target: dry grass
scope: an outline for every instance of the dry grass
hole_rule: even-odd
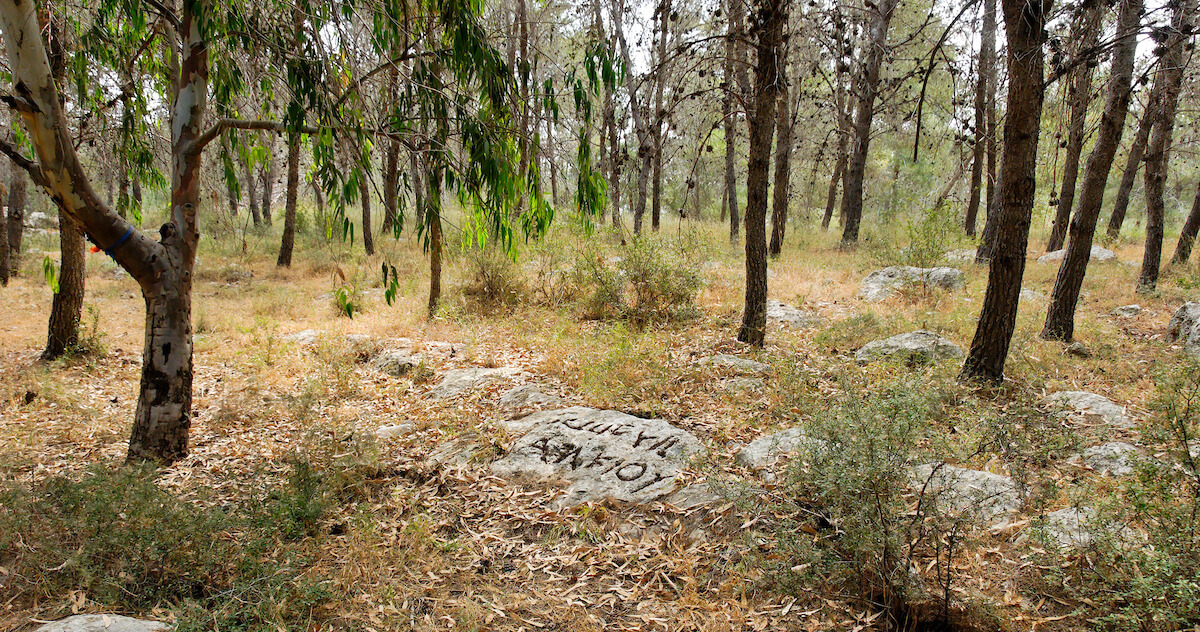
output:
[[[378,427],[410,420],[415,432],[375,447],[373,495],[340,506],[315,541],[311,575],[327,579],[339,597],[324,615],[323,629],[620,630],[868,629],[882,624],[861,601],[811,586],[801,591],[777,589],[766,571],[786,517],[763,509],[787,504],[782,489],[768,484],[752,504],[731,501],[716,509],[681,512],[657,503],[644,508],[596,503],[561,512],[549,509],[555,489],[508,485],[477,468],[454,473],[424,467],[424,456],[446,439],[475,432],[487,449],[502,450],[510,438],[496,428],[498,395],[517,382],[534,382],[574,403],[666,418],[703,438],[712,455],[687,474],[689,481],[717,476],[762,485],[732,461],[738,447],[771,429],[796,425],[843,390],[841,375],[876,384],[911,370],[891,365],[856,366],[848,354],[870,338],[922,327],[937,330],[964,347],[969,344],[986,281],[986,269],[967,264],[968,288],[956,294],[910,293],[870,307],[855,298],[858,282],[875,264],[864,254],[838,250],[832,234],[805,235],[805,249],[790,248],[772,266],[771,297],[819,311],[832,322],[827,330],[772,329],[764,351],[746,351],[734,342],[742,303],[741,251],[726,244],[718,226],[700,231],[707,259],[698,320],[637,330],[620,323],[581,320],[571,305],[530,302],[515,311],[481,314],[452,289],[440,317],[424,319],[425,260],[414,241],[382,239],[384,255],[367,259],[341,245],[305,244],[294,270],[275,270],[270,240],[260,238],[244,253],[229,244],[203,249],[195,293],[195,411],[191,456],[164,473],[161,483],[185,497],[240,497],[282,476],[285,458],[314,450],[314,437],[370,437]],[[0,316],[0,476],[24,484],[122,459],[136,395],[142,337],[142,303],[132,280],[110,276],[92,254],[87,300],[98,307],[108,355],[37,364],[50,298],[42,280],[28,272],[3,291]],[[1136,268],[1112,262],[1091,269],[1078,313],[1078,335],[1095,353],[1089,360],[1064,355],[1062,345],[1038,339],[1045,303],[1022,303],[1008,371],[1013,386],[995,392],[962,390],[946,414],[971,436],[983,415],[1034,401],[1053,390],[1090,390],[1107,396],[1144,418],[1152,368],[1178,359],[1159,339],[1171,312],[1188,296],[1187,275],[1168,274],[1157,297],[1134,295]],[[1023,522],[1003,532],[987,533],[956,564],[956,602],[987,610],[1018,628],[1040,620],[1040,629],[1087,629],[1086,613],[1055,619],[1079,605],[1054,594],[1023,594],[1022,575],[1031,572],[1030,551],[1015,543]],[[428,374],[388,377],[360,362],[346,334],[369,334],[382,348],[407,338],[435,371],[474,365],[516,367],[523,372],[458,399],[437,402],[421,397],[435,383]],[[697,366],[696,359],[717,352],[743,353],[774,363],[778,372],[761,391],[729,389],[727,375]],[[1065,481],[1091,477],[1057,453],[1033,475],[1052,490],[1050,508],[1069,503]],[[360,282],[368,308],[353,319],[339,317],[330,297],[339,270]],[[17,601],[0,613],[0,626],[16,630],[63,605]],[[383,257],[397,265],[405,282],[397,306],[387,306],[377,279]],[[1057,267],[1030,262],[1024,286],[1049,295]],[[309,328],[324,332],[313,349],[289,342],[286,335]],[[1113,307],[1136,302],[1146,310],[1133,320],[1107,316]],[[1076,428],[1086,445],[1124,435]],[[451,262],[450,287],[459,287],[468,273],[462,261]],[[928,380],[952,382],[953,369],[927,369]],[[1137,247],[1120,246],[1120,260],[1136,259]],[[994,461],[975,465],[1007,472],[1012,465]],[[563,230],[554,239],[579,239]]]

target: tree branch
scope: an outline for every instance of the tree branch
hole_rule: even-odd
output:
[[[46,187],[48,183],[39,165],[21,154],[14,146],[5,139],[0,138],[0,152],[9,157],[13,164],[28,172],[31,179],[39,186]]]

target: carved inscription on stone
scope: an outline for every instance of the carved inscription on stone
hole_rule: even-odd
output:
[[[688,458],[704,451],[697,437],[662,420],[637,418],[620,412],[574,407],[565,409],[536,413],[509,425],[510,432],[525,432],[505,457],[492,464],[494,474],[510,478],[564,479],[570,483],[565,504],[575,504],[608,496],[627,501],[648,501],[670,493]]]

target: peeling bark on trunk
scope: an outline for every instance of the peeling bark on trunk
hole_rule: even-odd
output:
[[[1200,233],[1200,187],[1198,187],[1190,212],[1182,228],[1177,247],[1171,261],[1171,265],[1183,265],[1188,262],[1198,233]]]
[[[1090,63],[1083,63],[1069,73],[1070,114],[1068,140],[1064,161],[1063,178],[1055,216],[1046,248],[1048,252],[1061,249],[1066,236],[1076,193],[1076,185],[1083,146],[1087,114],[1090,105],[1094,66]],[[1101,26],[1104,4],[1098,0],[1089,0],[1083,4],[1072,34],[1073,56],[1094,57],[1095,53],[1090,51],[1095,47]]]
[[[776,105],[779,100],[780,82],[779,72],[784,26],[787,16],[787,0],[763,0],[756,21],[757,26],[757,58],[753,99],[753,110],[748,118],[750,146],[747,182],[745,265],[746,274],[745,305],[742,324],[738,336],[739,341],[761,348],[765,341],[767,285],[767,258],[766,219],[771,150]]]
[[[1164,229],[1165,203],[1165,192],[1174,126],[1186,60],[1184,48],[1191,36],[1196,6],[1196,0],[1176,0],[1171,3],[1173,10],[1172,22],[1165,46],[1166,51],[1155,77],[1155,92],[1159,93],[1153,128],[1145,155],[1144,178],[1147,210],[1146,239],[1142,265],[1137,284],[1138,291],[1150,291],[1156,288],[1159,272]]]
[[[1135,139],[1130,148],[1123,174],[1114,202],[1114,207],[1107,226],[1107,235],[1109,239],[1115,240],[1119,238],[1137,175],[1141,167],[1146,147],[1149,141],[1150,134],[1153,128],[1155,103],[1157,95],[1152,90],[1143,113]]]
[[[1044,96],[1043,53],[1045,16],[1050,12],[1051,0],[1001,0],[1008,42],[1008,71],[1009,81],[998,207],[996,248],[990,260],[988,283],[977,328],[960,376],[968,380],[976,379],[996,383],[1003,381],[1003,371],[1015,325],[1019,297],[1026,260],[1026,254],[1036,183],[1036,159]]]
[[[287,148],[288,152],[287,163],[287,174],[284,224],[280,250],[277,260],[277,267],[291,267],[295,238],[299,181],[300,139],[299,133],[292,132],[288,134]]]
[[[843,246],[855,245],[858,241],[863,207],[863,185],[880,73],[887,44],[887,37],[891,19],[899,0],[880,0],[879,4],[870,7],[872,18],[863,56],[863,77],[855,83],[859,90],[854,122],[851,149],[843,183],[842,212],[845,222],[842,239]]]
[[[1142,0],[1122,0],[1118,22],[1118,43],[1113,55],[1104,111],[1093,150],[1087,161],[1078,208],[1070,224],[1067,251],[1060,266],[1048,308],[1046,320],[1041,334],[1043,338],[1068,342],[1073,339],[1074,317],[1080,292],[1090,258],[1093,238],[1103,201],[1105,185],[1124,130],[1130,99]]]

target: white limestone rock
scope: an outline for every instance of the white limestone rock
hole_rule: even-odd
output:
[[[1113,309],[1111,315],[1122,318],[1130,318],[1135,317],[1141,314],[1143,310],[1140,305],[1134,304],[1122,306]]]
[[[823,441],[808,437],[801,428],[790,428],[754,440],[739,451],[734,459],[737,464],[757,470],[772,465],[784,456],[802,449],[817,447],[824,445]]]
[[[770,298],[767,302],[767,319],[784,326],[790,326],[800,328],[807,328],[822,327],[829,321],[817,313],[812,311],[800,309]]]
[[[1182,342],[1186,353],[1194,359],[1200,359],[1200,302],[1187,302],[1177,310],[1168,323],[1166,338],[1167,342]]]
[[[1118,477],[1127,475],[1132,473],[1134,469],[1132,459],[1140,452],[1136,446],[1121,442],[1112,442],[1088,448],[1082,453],[1082,460],[1086,466],[1102,475],[1107,474]]]
[[[907,285],[923,285],[949,291],[965,288],[965,275],[959,270],[947,267],[921,268],[910,266],[891,266],[873,272],[861,281],[858,294],[860,298],[872,302],[879,302],[889,297],[898,289]]]
[[[290,342],[294,343],[301,347],[314,347],[324,332],[320,330],[312,329],[307,329],[302,331],[284,336],[284,340]]]
[[[914,468],[910,471],[910,487],[919,493],[921,489],[943,508],[959,513],[975,515],[987,526],[992,527],[1006,524],[1022,505],[1024,494],[1020,485],[1010,477],[984,471],[972,470],[950,465],[925,464]]]
[[[414,427],[414,423],[406,421],[398,424],[390,424],[377,428],[374,433],[375,437],[379,440],[386,440],[405,436],[411,433]]]
[[[157,632],[170,629],[168,625],[158,621],[144,620],[119,615],[97,614],[71,616],[61,620],[45,624],[37,628],[33,632]]]
[[[500,408],[507,411],[513,411],[531,407],[559,407],[564,403],[562,399],[554,395],[544,393],[531,383],[513,388],[502,395],[499,402]]]
[[[944,253],[943,257],[947,262],[956,263],[975,263],[977,253],[975,249],[956,249]]]
[[[1094,262],[1104,262],[1116,259],[1116,256],[1114,252],[1097,245],[1093,245],[1090,252],[1090,259]],[[1044,254],[1038,258],[1037,262],[1042,264],[1049,263],[1060,262],[1066,257],[1066,249],[1061,249]]]
[[[1089,508],[1081,508],[1069,507],[1044,515],[1039,527],[1042,534],[1048,542],[1054,543],[1061,549],[1084,548],[1092,542],[1091,525],[1095,518],[1095,511]]]
[[[1134,427],[1134,421],[1126,415],[1124,408],[1116,404],[1107,398],[1093,393],[1082,391],[1061,391],[1049,395],[1042,402],[1043,406],[1067,409],[1060,413],[1085,422],[1100,422],[1115,428],[1127,429]]]
[[[919,330],[914,332],[896,335],[885,339],[873,341],[865,345],[855,353],[855,358],[858,363],[865,364],[883,359],[899,359],[915,364],[938,361],[945,359],[960,358],[964,356],[963,351],[951,341],[933,332]]]
[[[372,367],[384,373],[397,377],[405,375],[422,362],[423,358],[418,354],[414,354],[408,349],[388,349],[379,353],[371,362]]]
[[[505,369],[497,368],[474,368],[448,370],[440,383],[429,392],[429,397],[436,399],[444,399],[457,396],[494,380],[504,377],[507,373]]]
[[[564,409],[537,412],[522,419],[505,424],[510,432],[523,434],[504,457],[491,464],[492,474],[511,480],[562,480],[567,482],[567,493],[559,502],[560,506],[569,506],[610,497],[628,502],[647,502],[671,493],[689,458],[705,453],[704,445],[695,436],[662,420],[637,418],[617,411],[573,407]]]

